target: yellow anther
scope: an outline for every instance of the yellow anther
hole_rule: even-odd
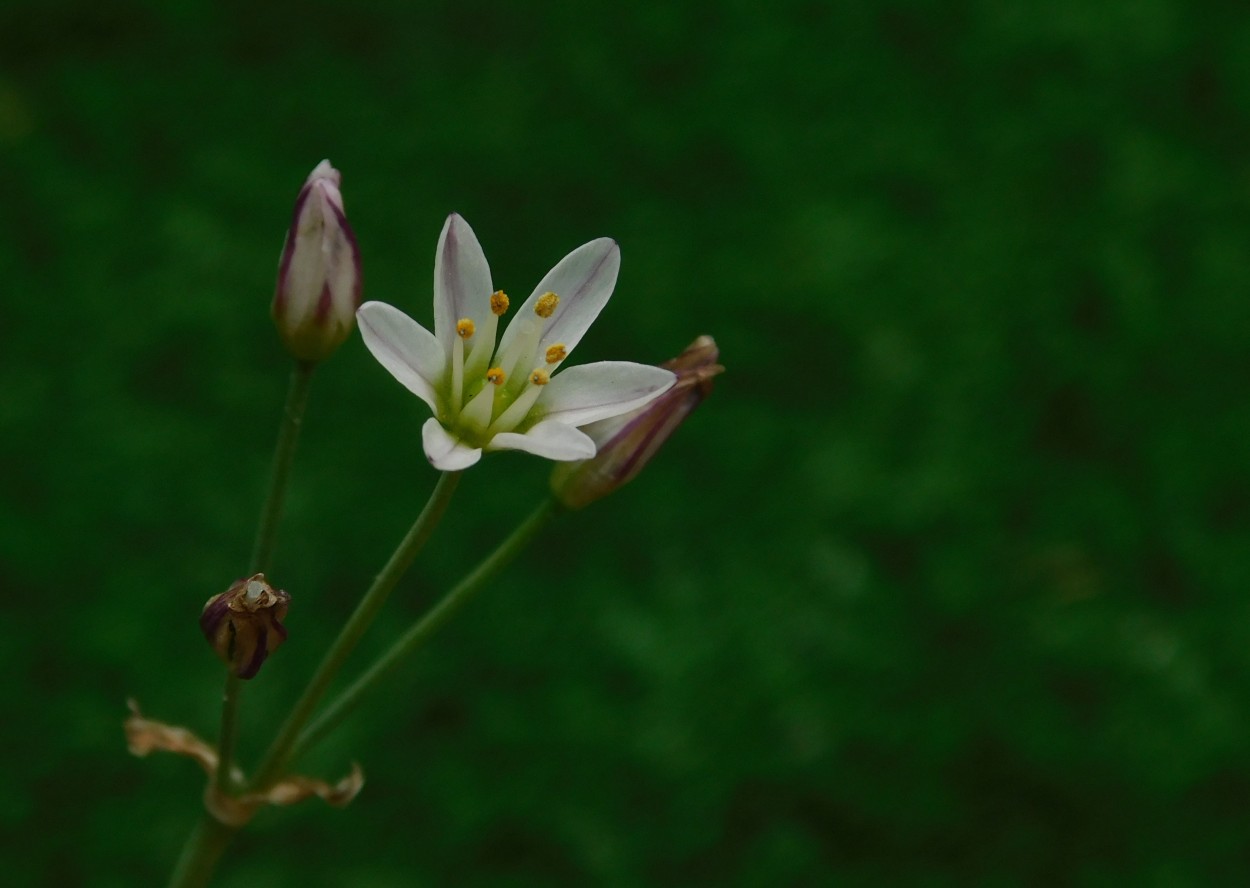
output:
[[[490,307],[493,314],[497,316],[502,316],[507,310],[509,306],[509,298],[503,290],[498,290],[490,295]]]
[[[533,384],[539,386],[546,385],[550,380],[549,374],[542,369],[536,369],[530,374],[529,381]]]
[[[496,367],[489,370],[486,375],[486,379],[491,383],[498,385],[502,384],[505,378],[505,374],[501,368]]]
[[[553,292],[548,292],[537,300],[534,309],[535,313],[540,317],[547,318],[551,317],[559,303],[559,296]]]
[[[456,333],[463,339],[467,339],[473,336],[475,332],[475,325],[471,318],[465,318],[458,321],[456,325]]]
[[[546,362],[549,364],[556,363],[565,359],[567,352],[563,343],[557,343],[547,348],[545,355]]]

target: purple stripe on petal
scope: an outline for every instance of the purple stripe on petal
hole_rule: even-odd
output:
[[[354,276],[352,292],[353,302],[353,308],[358,308],[361,303],[363,288],[361,255],[358,243],[353,231],[344,213],[336,203],[330,201],[330,208],[338,223],[342,234],[351,254],[351,260],[356,272]]]
[[[301,213],[312,191],[313,183],[308,183],[301,190],[294,205],[290,227],[286,236],[280,260],[273,308],[275,312],[281,312],[285,307],[288,296],[285,284],[288,280],[290,264],[295,250],[298,229]]]
[[[223,618],[227,615],[229,608],[227,593],[219,596],[209,602],[202,613],[199,621],[201,630],[210,641],[220,628]]]
[[[327,280],[323,285],[314,316],[315,320],[319,323],[324,323],[328,317],[333,306],[333,298],[330,286]]]
[[[575,304],[591,289],[591,285],[598,281],[601,269],[614,255],[614,250],[609,249],[585,276],[580,287],[569,293],[559,293],[560,300],[555,311],[545,326],[548,332],[559,324],[564,313]],[[612,245],[617,246],[614,240]],[[544,341],[549,337],[544,336]]]
[[[255,638],[255,644],[252,655],[247,665],[237,672],[238,677],[242,679],[251,679],[257,674],[268,655],[267,638],[267,632],[261,630],[254,632]]]

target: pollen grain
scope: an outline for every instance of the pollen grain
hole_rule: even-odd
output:
[[[545,319],[551,317],[559,303],[559,296],[553,292],[548,292],[537,300],[534,310],[537,315]]]

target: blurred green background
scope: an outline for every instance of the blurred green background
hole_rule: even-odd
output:
[[[703,332],[717,337],[727,371],[711,397],[635,485],[556,527],[393,681],[368,711],[303,765],[328,778],[361,761],[369,783],[346,812],[311,803],[259,816],[222,865],[218,885],[674,885],[1243,883],[1250,866],[1250,410],[1250,18],[1240,4],[1170,0],[599,4],[142,2],[52,0],[0,8],[0,657],[5,677],[0,824],[9,885],[159,885],[196,818],[203,775],[187,759],[127,756],[120,725],[130,694],[152,715],[214,736],[221,672],[195,627],[200,605],[245,570],[289,365],[266,316],[278,253],[297,189],[319,159],[333,160],[363,253],[366,294],[429,321],[433,247],[447,212],[460,211],[477,230],[499,286],[523,295],[565,251],[605,233],[623,246],[618,293],[575,358],[663,361]],[[424,501],[435,479],[418,444],[426,411],[352,340],[317,375],[273,579],[293,593],[289,642],[246,690],[242,755],[253,762],[324,647]],[[468,472],[446,521],[352,662],[362,667],[542,497],[548,466],[529,456],[502,453]]]

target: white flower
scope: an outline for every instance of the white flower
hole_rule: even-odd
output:
[[[430,462],[442,471],[459,471],[476,463],[484,450],[522,450],[559,462],[594,457],[595,442],[576,427],[634,410],[662,394],[676,381],[673,372],[653,366],[617,361],[586,364],[555,374],[607,302],[616,283],[620,262],[619,247],[606,237],[583,245],[562,259],[541,281],[510,322],[496,348],[497,323],[510,304],[502,290],[494,290],[486,258],[470,226],[454,213],[443,227],[435,258],[433,334],[391,305],[369,301],[356,312],[361,333],[370,352],[402,384],[428,404],[435,414],[423,427],[423,446]]]

